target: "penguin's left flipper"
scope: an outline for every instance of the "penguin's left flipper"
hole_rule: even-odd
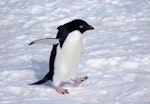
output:
[[[76,82],[77,83],[81,83],[89,78],[86,76],[85,77],[77,78],[72,79],[72,81]]]
[[[59,39],[55,38],[42,38],[44,39],[39,39],[31,42],[30,44],[29,42],[29,45],[36,44],[45,44],[52,45],[59,44]]]

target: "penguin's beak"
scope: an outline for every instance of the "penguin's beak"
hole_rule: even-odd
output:
[[[90,26],[89,25],[89,30],[94,30],[94,27]]]

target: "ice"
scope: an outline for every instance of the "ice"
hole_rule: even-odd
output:
[[[0,0],[0,104],[48,104],[53,103],[58,104],[62,103],[67,104],[150,104],[150,37],[150,0],[77,0],[75,1],[69,0]],[[55,37],[57,33],[57,27],[76,18],[85,20],[86,21],[95,28],[94,31],[87,31],[83,36],[84,45],[79,70],[77,74],[79,76],[87,76],[90,78],[81,84],[76,84],[71,81],[63,84],[63,87],[69,90],[69,94],[63,95],[58,94],[52,86],[50,82],[39,86],[30,86],[29,84],[42,78],[47,73],[49,57],[52,46],[46,45],[38,45],[30,46],[28,45],[31,41],[43,38]]]

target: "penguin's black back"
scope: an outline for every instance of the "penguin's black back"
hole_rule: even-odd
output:
[[[55,59],[57,53],[57,49],[58,43],[57,45],[53,45],[53,46],[50,57],[49,64],[49,71],[47,75],[45,76],[47,79],[52,81],[53,80],[54,70],[55,69],[54,65]],[[57,35],[56,38],[59,39],[61,49],[62,47],[64,42],[67,37],[69,32],[64,28],[63,28],[59,30]]]
[[[53,80],[54,70],[54,63],[57,51],[57,46],[59,45],[53,45],[53,46],[50,57],[49,64],[49,71],[47,75],[47,78],[45,75],[46,78],[52,81]]]

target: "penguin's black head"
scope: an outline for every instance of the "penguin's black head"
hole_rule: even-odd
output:
[[[64,29],[69,32],[71,32],[77,30],[78,30],[82,33],[88,30],[92,30],[95,28],[91,26],[89,24],[83,20],[79,19],[76,19],[72,21],[63,25],[58,27],[57,29],[59,30],[63,30],[61,29],[65,30]]]

